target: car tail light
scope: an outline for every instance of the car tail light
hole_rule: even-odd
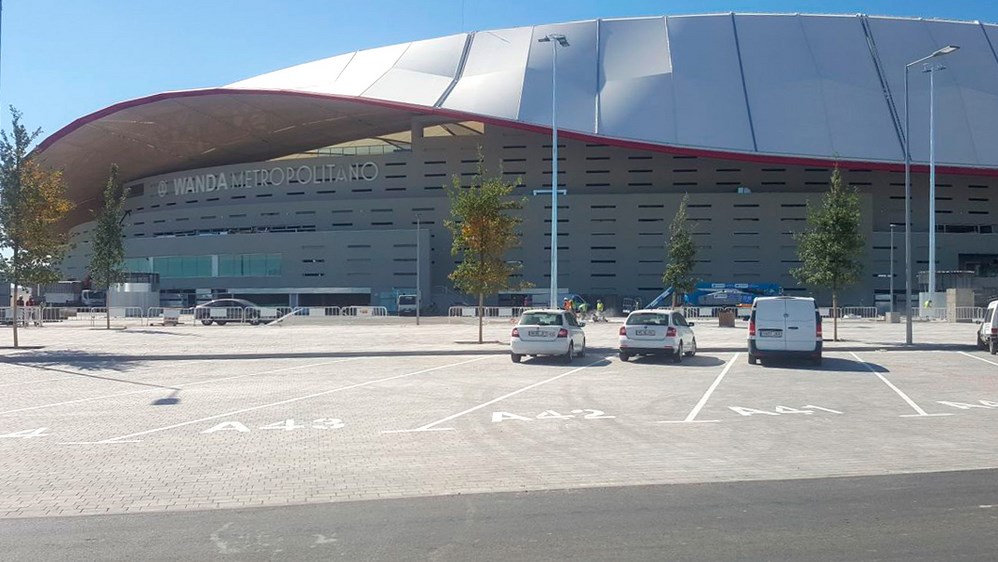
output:
[[[666,336],[669,337],[675,337],[677,334],[676,328],[671,326],[667,328]]]
[[[514,337],[519,338],[520,336],[518,329],[519,328],[513,328],[511,333],[511,337]]]
[[[998,328],[994,327],[992,327],[991,330],[991,334],[994,335],[998,335]]]
[[[750,321],[749,326],[749,336],[752,337],[756,336],[756,325],[753,317]],[[818,329],[820,330],[820,325]]]
[[[568,335],[568,330],[564,328],[561,328],[558,333],[558,338],[566,338]]]
[[[619,329],[619,336],[626,336],[627,334],[626,328],[625,326],[621,326]]]
[[[822,324],[820,321],[816,323],[816,338],[821,339],[822,337]]]

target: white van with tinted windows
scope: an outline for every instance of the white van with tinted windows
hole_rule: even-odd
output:
[[[818,366],[822,362],[822,329],[821,318],[812,298],[780,297],[758,297],[753,303],[749,320],[748,341],[748,362],[754,365],[758,361],[774,357],[805,357]]]
[[[983,350],[987,350],[993,355],[998,354],[998,299],[990,302],[985,312],[984,318],[979,327],[977,333],[977,348]]]

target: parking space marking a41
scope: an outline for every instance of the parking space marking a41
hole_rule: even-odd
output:
[[[562,414],[552,410],[546,410],[533,417],[529,417],[502,411],[493,412],[492,417],[492,421],[497,423],[499,422],[513,420],[520,421],[553,420],[581,419],[585,420],[606,419],[613,419],[617,416],[606,415],[604,411],[593,409],[573,409],[570,414]]]
[[[799,408],[795,408],[784,406],[778,406],[772,411],[752,408],[733,406],[729,406],[729,409],[738,414],[745,416],[761,415],[774,416],[799,414],[800,415],[811,415],[817,412],[823,412],[831,414],[840,415],[844,412],[813,405],[807,405]]]

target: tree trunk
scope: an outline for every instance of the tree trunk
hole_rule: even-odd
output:
[[[12,299],[12,319],[13,347],[17,349],[19,345],[18,336],[19,310],[17,303],[17,300],[19,296],[19,279],[15,278],[13,286],[14,288],[14,295]]]
[[[110,331],[111,321],[109,296],[110,294],[110,285],[107,285],[105,292],[105,297],[106,319],[106,329]]]
[[[833,341],[838,341],[837,336],[837,321],[839,314],[837,296],[837,291],[833,289],[832,293],[833,329]]]
[[[17,299],[16,295],[18,294],[17,287],[18,287],[17,283],[14,284],[15,290],[15,296],[13,299],[12,319],[13,335],[13,347],[18,349],[18,337],[19,309],[17,303]]]
[[[674,309],[676,308],[678,294],[674,289],[673,292],[671,296],[671,308]]]
[[[479,294],[478,310],[479,318],[478,343],[481,344],[483,343],[483,332],[484,310],[484,294],[480,293]]]

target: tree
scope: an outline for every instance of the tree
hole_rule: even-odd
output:
[[[519,244],[519,235],[515,229],[523,220],[508,213],[523,208],[523,200],[510,197],[516,184],[507,184],[500,175],[486,178],[482,156],[479,152],[478,170],[469,188],[462,187],[458,176],[454,176],[448,194],[450,200],[452,220],[444,222],[453,235],[452,255],[462,257],[462,261],[449,276],[457,288],[468,294],[477,295],[479,311],[479,343],[483,342],[484,297],[511,287],[510,276],[520,269],[522,265],[504,260],[504,255],[512,248]]]
[[[109,300],[111,286],[124,280],[124,263],[123,222],[125,215],[124,207],[129,191],[124,188],[118,178],[118,165],[112,164],[110,168],[110,174],[103,193],[103,207],[95,213],[96,223],[96,231],[93,239],[90,272],[92,284],[105,290],[105,294]],[[108,307],[106,317],[106,327],[110,330],[110,308]]]
[[[0,258],[0,272],[6,280],[13,283],[16,293],[22,284],[42,284],[56,281],[59,277],[55,267],[61,260],[68,246],[66,234],[57,225],[73,207],[65,196],[66,189],[61,172],[45,169],[29,151],[30,145],[40,133],[40,128],[30,133],[21,123],[21,113],[11,106],[12,119],[11,136],[0,130],[0,245],[9,251],[11,255]],[[14,303],[13,346],[18,347],[17,303],[15,298]]]
[[[799,283],[830,289],[832,294],[833,322],[833,341],[837,341],[837,325],[838,293],[841,289],[857,281],[862,272],[861,253],[866,243],[860,231],[861,213],[858,192],[855,187],[843,185],[840,169],[836,164],[832,175],[830,191],[824,196],[819,206],[813,206],[809,201],[807,208],[807,230],[795,235],[801,267],[790,271]]]
[[[694,288],[697,280],[692,273],[695,263],[695,258],[697,250],[696,245],[692,237],[687,219],[687,211],[688,195],[684,195],[670,228],[670,237],[667,245],[670,261],[662,277],[662,281],[665,286],[673,288],[672,301],[672,308],[676,307],[679,295],[691,292]]]

